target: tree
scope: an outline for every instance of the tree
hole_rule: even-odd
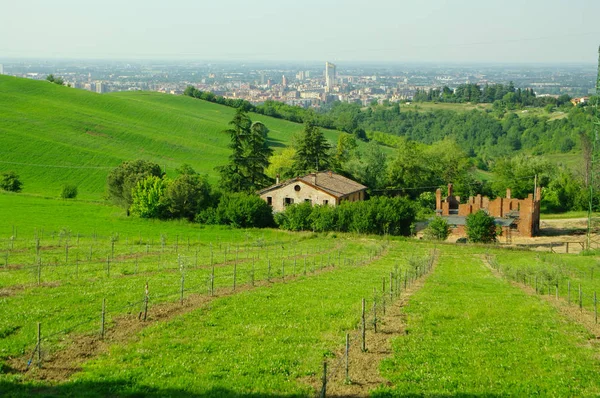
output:
[[[331,157],[329,153],[331,145],[326,139],[321,130],[313,122],[307,122],[301,136],[295,144],[296,154],[294,158],[293,171],[296,175],[300,175],[316,171],[327,170],[331,165]]]
[[[269,184],[272,180],[264,173],[269,164],[269,158],[273,152],[267,143],[268,128],[261,122],[252,123],[244,110],[239,109],[230,123],[231,128],[224,131],[229,134],[231,139],[229,147],[232,151],[227,165],[217,168],[221,176],[221,188],[226,191],[233,192],[252,192]]]
[[[356,159],[348,163],[347,169],[356,179],[371,189],[379,189],[384,187],[386,183],[386,178],[387,158],[380,145],[372,141],[367,146],[364,154],[361,159]]]
[[[289,178],[293,177],[293,171],[294,158],[296,153],[295,149],[291,147],[288,147],[283,149],[281,153],[273,155],[270,159],[270,163],[268,167],[265,172],[269,177],[274,178],[278,177],[283,178]]]
[[[488,215],[482,209],[474,213],[471,214],[466,217],[466,228],[468,240],[475,243],[491,243],[496,241],[496,228],[494,220],[494,217]]]
[[[130,210],[132,214],[138,215],[143,218],[164,218],[167,214],[167,203],[166,198],[167,182],[163,179],[154,175],[150,175],[142,180],[138,181],[135,188],[132,191],[132,202]]]
[[[355,136],[350,134],[345,133],[341,133],[338,138],[335,157],[335,162],[341,167],[352,158],[357,157],[357,151],[358,145]]]
[[[51,74],[46,77],[47,82],[48,81],[59,85],[64,85],[64,79],[63,79],[60,77],[56,77],[52,74]]]
[[[426,156],[422,147],[413,141],[404,139],[399,141],[396,158],[391,163],[389,169],[389,179],[390,185],[398,189],[411,188],[421,188],[436,185],[437,180],[431,169],[431,160]],[[418,189],[412,189],[409,194],[415,196],[420,193]]]
[[[182,174],[168,184],[165,193],[165,198],[170,216],[177,218],[186,218],[190,221],[194,219],[199,212],[210,205],[211,199],[211,190],[206,177],[195,174],[188,173]]]
[[[0,180],[0,189],[7,191],[14,192],[21,192],[23,184],[20,179],[20,176],[13,171],[8,171],[2,173]]]
[[[122,207],[127,210],[132,205],[132,189],[135,188],[138,182],[149,176],[162,177],[163,173],[158,164],[149,161],[141,160],[124,162],[109,173],[107,181],[108,198],[115,204]]]
[[[248,177],[250,180],[251,185],[250,189],[254,191],[269,185],[273,182],[270,177],[266,175],[266,170],[269,165],[269,158],[273,155],[273,150],[269,147],[267,141],[268,129],[262,122],[253,122],[250,128],[250,134],[248,138],[248,142],[247,155],[248,159],[247,166]]]
[[[436,216],[430,221],[428,226],[424,232],[424,237],[429,240],[434,240],[445,241],[448,237],[450,233],[450,227],[446,219],[442,217]]]

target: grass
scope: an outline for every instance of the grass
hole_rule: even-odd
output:
[[[411,270],[411,258],[427,256],[432,244],[410,240],[387,240],[348,235],[293,234],[275,230],[238,230],[176,222],[156,222],[125,217],[118,208],[94,203],[65,201],[5,193],[0,196],[0,218],[7,221],[0,227],[0,305],[5,309],[0,320],[0,362],[7,363],[11,357],[25,362],[35,346],[35,322],[43,323],[45,356],[63,348],[79,336],[98,336],[101,300],[107,298],[107,325],[114,328],[122,317],[135,317],[140,310],[146,281],[150,288],[150,318],[157,304],[177,305],[180,295],[182,269],[185,277],[184,300],[208,295],[213,265],[218,296],[139,330],[108,346],[108,351],[83,362],[80,372],[58,384],[28,379],[19,374],[0,374],[0,388],[9,396],[26,396],[36,392],[46,395],[94,396],[146,395],[153,396],[308,396],[314,392],[307,381],[318,380],[324,358],[332,358],[343,346],[345,333],[358,327],[361,297],[369,300],[384,278],[398,266],[400,271]],[[551,255],[476,246],[440,245],[440,265],[406,306],[407,334],[394,340],[394,354],[380,365],[393,387],[379,387],[374,396],[439,395],[598,395],[596,348],[587,344],[588,336],[581,326],[565,320],[551,306],[496,277],[482,265],[482,254],[489,253],[507,275],[517,270],[530,270],[530,275],[548,275],[559,269],[574,285],[581,282],[586,293],[600,287],[590,272],[597,267],[597,257]],[[43,269],[40,287],[37,283],[36,236],[40,241]],[[4,268],[2,253],[9,253],[9,266]],[[117,232],[119,236],[112,255],[112,239]],[[589,310],[592,301],[586,300],[583,306]],[[68,240],[70,261],[65,257]],[[234,267],[237,289],[233,291]],[[248,290],[253,279],[258,286]]]
[[[212,181],[216,181],[215,167],[225,163],[229,154],[227,134],[221,134],[236,111],[231,108],[188,97],[148,92],[127,92],[102,95],[43,82],[0,75],[0,107],[3,111],[0,121],[1,149],[0,171],[14,170],[22,177],[25,192],[57,198],[64,183],[71,183],[79,186],[79,198],[98,200],[104,197],[106,177],[110,169],[127,160],[141,159],[152,160],[166,169],[168,175],[174,175],[174,169],[187,162],[200,173],[208,174]],[[303,125],[251,113],[252,120],[264,122],[270,130],[270,144],[276,149],[289,145],[294,134],[302,131]],[[326,137],[333,142],[337,142],[338,132],[325,130]]]
[[[381,364],[382,374],[391,381],[393,387],[382,387],[373,395],[377,397],[408,396],[591,396],[600,394],[600,383],[596,376],[600,369],[595,348],[588,346],[589,334],[579,325],[566,321],[549,305],[511,286],[504,280],[494,277],[482,264],[480,258],[463,255],[459,260],[454,257],[445,257],[424,288],[415,294],[406,310],[408,324],[406,336],[394,340],[394,356]]]

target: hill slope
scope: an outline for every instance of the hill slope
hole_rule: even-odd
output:
[[[82,199],[101,199],[104,193],[106,177],[110,169],[123,161],[140,158],[154,161],[166,168],[168,174],[183,163],[189,163],[199,172],[208,174],[215,181],[214,167],[225,163],[229,154],[227,135],[221,133],[234,114],[234,109],[187,97],[148,92],[135,92],[100,94],[64,87],[49,83],[0,75],[0,171],[13,170],[20,174],[24,184],[24,192],[53,196],[57,196],[63,184],[69,182],[77,184]],[[302,125],[251,113],[251,119],[264,122],[270,130],[271,145],[276,148],[288,145],[293,134],[302,130]],[[334,131],[325,131],[327,138],[334,143],[339,133]]]

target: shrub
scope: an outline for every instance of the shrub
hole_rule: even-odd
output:
[[[410,226],[415,218],[415,210],[410,201],[404,198],[376,197],[366,201],[350,202],[344,202],[339,206],[334,207],[326,206],[311,206],[309,202],[290,206],[284,211],[276,216],[277,224],[283,229],[297,231],[311,229],[318,232],[336,231],[345,232],[354,232],[368,234],[378,234],[405,235],[410,234]]]
[[[208,221],[206,223],[231,225],[240,228],[262,228],[274,226],[273,214],[270,206],[258,196],[241,193],[233,193],[222,196],[216,209],[204,211],[196,218],[200,221]]]
[[[294,231],[311,230],[312,226],[311,225],[310,216],[313,209],[311,204],[307,202],[288,206],[282,215],[278,215],[277,219],[278,221],[278,225],[283,229]]]
[[[152,175],[138,182],[131,195],[132,199],[132,203],[130,209],[131,213],[139,216],[143,218],[164,218],[168,215],[167,210],[166,192],[168,183],[164,180],[158,177]]]
[[[62,186],[61,194],[61,198],[64,199],[73,199],[77,197],[78,193],[78,188],[76,185],[70,184],[66,184]]]
[[[446,219],[438,216],[437,216],[430,221],[428,227],[424,231],[424,235],[425,239],[432,240],[436,240],[443,241],[447,239],[450,233],[450,227]]]
[[[19,176],[13,171],[8,171],[2,173],[0,180],[0,188],[6,191],[15,192],[20,192],[22,189],[22,183]]]
[[[141,160],[124,162],[109,173],[107,180],[108,199],[112,201],[113,203],[128,210],[132,204],[132,191],[136,186],[138,182],[149,176],[162,177],[163,173],[158,164],[152,162]]]
[[[335,211],[335,207],[327,205],[317,205],[312,208],[309,218],[309,221],[311,225],[313,231],[318,232],[334,231],[337,230],[337,212]]]
[[[165,194],[169,212],[171,217],[178,218],[186,218],[192,221],[200,211],[210,206],[211,198],[211,190],[206,177],[195,174],[182,174],[174,180],[170,182],[166,190]]]
[[[483,210],[479,210],[478,212],[468,215],[466,219],[466,226],[468,241],[476,243],[490,243],[496,241],[496,227],[494,221],[494,217],[487,215]]]

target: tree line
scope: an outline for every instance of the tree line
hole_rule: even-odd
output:
[[[550,105],[559,107],[564,105],[571,106],[571,98],[567,93],[556,98],[548,96],[538,97],[532,89],[528,88],[523,89],[515,87],[512,81],[507,84],[497,84],[481,86],[477,84],[469,83],[459,85],[453,90],[446,86],[441,88],[417,89],[412,101],[419,102],[465,103],[492,103],[508,107],[513,110],[516,107],[544,107]]]

